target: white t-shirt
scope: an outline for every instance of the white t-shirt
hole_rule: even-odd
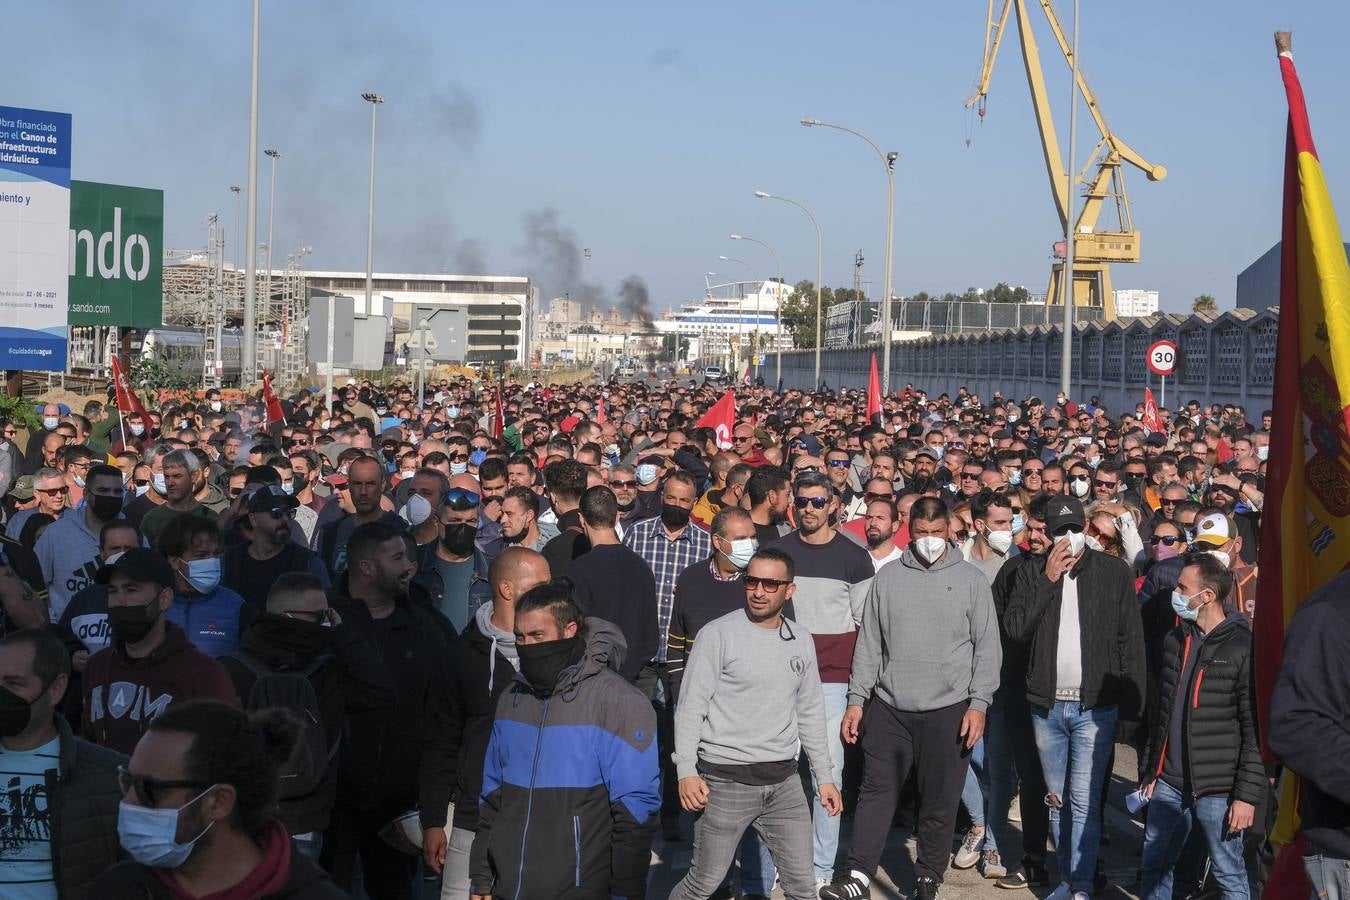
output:
[[[903,551],[897,547],[893,547],[892,552],[881,558],[877,558],[869,553],[872,559],[874,571],[879,571],[885,565],[900,558]]]
[[[1075,578],[1066,572],[1062,576],[1063,584],[1056,658],[1056,690],[1080,690],[1082,680],[1082,653],[1078,591]]]
[[[53,855],[51,847],[51,827],[47,789],[48,772],[54,781],[59,770],[59,737],[30,751],[14,752],[0,747],[0,896],[10,900],[57,900],[58,894],[53,871]]]

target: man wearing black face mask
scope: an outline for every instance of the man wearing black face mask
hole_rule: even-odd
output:
[[[151,720],[174,703],[192,699],[211,699],[237,705],[238,700],[228,675],[220,663],[195,648],[182,629],[163,616],[174,600],[175,574],[166,559],[154,551],[136,546],[99,570],[95,582],[108,585],[108,619],[113,643],[89,658],[84,675],[83,735],[101,745],[129,755]]]
[[[45,630],[33,629],[14,632],[0,639],[0,770],[5,772],[6,787],[0,803],[0,896],[83,897],[98,874],[119,858],[116,830],[107,826],[114,821],[121,797],[116,768],[125,758],[75,737],[65,719],[56,712],[68,686],[70,660],[59,639]]]
[[[437,512],[442,529],[439,540],[419,550],[418,573],[413,580],[426,591],[432,604],[451,622],[458,634],[463,632],[479,606],[491,601],[491,591],[487,580],[488,558],[475,546],[479,517],[479,493],[459,486],[450,489],[443,497]],[[469,476],[454,476],[458,479],[473,479]]]
[[[645,897],[651,845],[660,804],[655,716],[649,702],[614,670],[623,665],[625,639],[608,620],[585,617],[562,583],[552,582],[531,589],[516,602],[514,629],[521,672],[497,703],[496,720],[485,756],[477,827],[470,858],[470,896],[476,900],[498,897]],[[588,489],[582,500],[583,518],[588,514],[588,499],[600,491],[609,495],[609,516],[618,514],[609,488]],[[537,753],[543,743],[555,752]],[[577,562],[593,557],[603,544]]]
[[[75,594],[92,583],[98,569],[99,535],[104,525],[121,516],[123,496],[122,478],[119,469],[109,465],[97,465],[90,469],[85,481],[85,503],[83,509],[61,517],[45,531],[34,547],[48,588],[49,612],[52,621],[59,621],[66,606]]]
[[[312,575],[295,572],[282,575],[268,594],[266,612],[243,635],[238,652],[220,658],[240,698],[248,698],[259,678],[276,673],[300,673],[313,686],[326,743],[331,747],[342,735],[348,714],[376,711],[395,703],[394,688],[372,647],[328,605],[323,584]],[[327,767],[320,783],[309,795],[280,798],[279,817],[298,846],[312,858],[317,858],[322,831],[327,827],[335,799],[338,767],[336,758]]]

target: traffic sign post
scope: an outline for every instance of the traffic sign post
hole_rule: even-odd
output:
[[[1174,372],[1178,359],[1178,350],[1176,344],[1170,341],[1162,340],[1156,342],[1149,347],[1147,354],[1147,364],[1150,370],[1160,376],[1160,405],[1166,409],[1165,388],[1166,377]]]
[[[424,409],[425,393],[425,366],[428,353],[438,348],[438,340],[432,331],[428,320],[424,318],[419,321],[418,328],[409,336],[408,347],[417,351],[418,363],[418,390],[417,399],[419,412]]]

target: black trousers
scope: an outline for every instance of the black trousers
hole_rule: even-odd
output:
[[[873,876],[878,867],[901,788],[912,769],[915,773],[920,799],[915,832],[917,840],[916,876],[942,881],[948,863],[953,832],[969,756],[960,735],[961,722],[969,704],[965,702],[927,712],[902,712],[873,697],[864,711],[860,736],[864,762],[862,783],[855,813],[848,867]]]
[[[1001,690],[995,694],[994,704],[1001,707],[997,715],[1003,716],[1006,737],[1010,744],[1021,789],[1020,813],[1022,822],[1023,850],[1024,858],[1043,865],[1047,857],[1049,829],[1049,811],[1044,801],[1047,791],[1030,716],[1030,708],[1023,690]],[[986,754],[990,750],[986,739]]]
[[[320,862],[337,886],[345,891],[351,891],[358,859],[361,863],[365,893],[374,900],[412,900],[418,859],[396,849],[378,835],[380,828],[393,817],[375,811],[359,809],[339,802],[334,808],[329,827],[325,832]]]

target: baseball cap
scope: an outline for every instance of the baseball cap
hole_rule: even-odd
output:
[[[121,572],[132,580],[141,583],[153,583],[163,587],[173,587],[175,583],[174,573],[167,560],[159,553],[148,548],[133,547],[121,554],[114,562],[104,564],[96,574],[95,582],[106,586],[114,572]]]
[[[925,456],[935,461],[939,461],[939,455],[936,450],[926,445],[917,451],[916,457],[920,455]]]
[[[1085,521],[1083,506],[1077,498],[1069,496],[1054,497],[1048,505],[1046,516],[1046,523],[1047,531],[1052,535],[1065,526],[1075,526],[1080,530],[1084,529]]]
[[[299,500],[292,495],[285,493],[279,485],[269,484],[261,487],[250,495],[247,505],[247,511],[251,513],[276,512],[293,509],[299,507]]]
[[[580,424],[581,420],[579,416],[573,414],[564,418],[560,424],[561,431],[565,433],[569,433],[573,430]]]
[[[31,475],[25,475],[19,477],[9,491],[7,495],[25,502],[31,500],[34,495],[34,486],[35,476]]]
[[[1203,543],[1213,547],[1220,547],[1234,539],[1237,534],[1235,522],[1228,515],[1220,513],[1213,513],[1198,521],[1195,526],[1195,533],[1194,542]]]

